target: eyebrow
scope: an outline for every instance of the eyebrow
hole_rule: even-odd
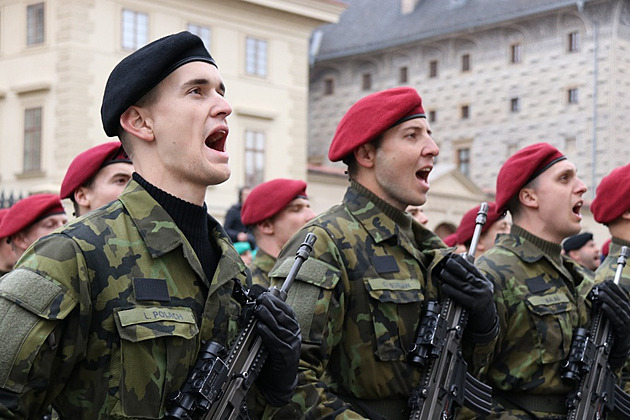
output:
[[[196,79],[192,79],[184,83],[183,86],[185,88],[191,87],[197,85],[209,85],[210,83],[209,79],[203,78],[198,78]],[[219,87],[218,85],[217,91],[221,93],[221,94],[225,94],[226,89],[224,83],[220,81]]]

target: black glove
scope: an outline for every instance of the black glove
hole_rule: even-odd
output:
[[[609,320],[614,336],[614,340],[609,359],[609,363],[613,370],[624,364],[630,351],[630,302],[627,293],[620,287],[611,280],[607,280],[595,286],[589,296],[601,309],[605,317]]]
[[[480,341],[488,341],[496,336],[498,332],[498,321],[495,304],[493,298],[494,289],[491,281],[486,278],[474,265],[458,254],[451,254],[436,275],[442,282],[442,291],[449,297],[466,308],[469,314],[467,330],[478,336]]]
[[[299,326],[292,308],[280,299],[268,292],[260,294],[256,299],[257,304],[253,314],[258,320],[258,330],[268,355],[257,381],[258,387],[268,403],[274,406],[281,406],[287,404],[290,400],[297,384],[297,373],[300,356],[301,340],[301,334]]]

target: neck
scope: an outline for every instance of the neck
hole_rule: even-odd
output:
[[[206,187],[182,182],[178,179],[175,179],[164,171],[158,169],[158,165],[149,166],[147,169],[146,165],[142,166],[134,162],[134,170],[144,179],[152,185],[169,194],[180,199],[198,206],[203,206],[205,201]]]

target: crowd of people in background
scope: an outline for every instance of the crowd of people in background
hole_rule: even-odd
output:
[[[169,409],[164,395],[180,388],[192,367],[202,342],[214,339],[228,346],[238,331],[238,319],[247,297],[254,297],[262,344],[271,350],[248,399],[250,416],[263,419],[324,418],[400,419],[406,411],[410,392],[421,379],[419,370],[405,359],[426,300],[449,298],[463,306],[470,315],[464,334],[464,350],[470,373],[493,388],[492,414],[485,418],[554,419],[564,416],[569,385],[560,380],[560,371],[569,354],[574,329],[591,323],[589,293],[596,290],[614,337],[609,363],[626,392],[630,392],[630,275],[624,274],[619,286],[611,281],[621,247],[630,245],[630,165],[616,168],[601,181],[591,207],[595,220],[607,227],[611,238],[599,249],[590,232],[581,232],[584,186],[573,163],[559,150],[544,141],[527,146],[506,159],[496,179],[496,200],[490,204],[476,249],[470,250],[479,205],[467,210],[458,225],[439,233],[427,229],[428,219],[422,208],[428,198],[430,172],[439,153],[418,92],[410,87],[392,88],[369,95],[354,103],[340,121],[330,146],[328,159],[345,163],[350,183],[342,202],[317,215],[311,209],[305,181],[281,178],[241,188],[222,225],[208,213],[205,203],[207,187],[225,182],[230,175],[226,146],[230,108],[216,63],[199,38],[185,31],[157,40],[126,57],[113,70],[106,85],[101,116],[106,134],[120,138],[85,150],[71,162],[58,194],[34,194],[0,212],[0,333],[11,330],[12,338],[0,344],[0,416],[35,417],[55,410],[64,418],[136,417],[161,419]],[[318,237],[285,302],[266,290],[287,278],[296,250],[309,232]],[[70,222],[61,199],[71,199],[76,219]],[[459,418],[475,417],[463,408]],[[474,253],[474,263],[462,255]]]

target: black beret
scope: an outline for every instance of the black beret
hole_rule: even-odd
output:
[[[570,251],[579,249],[585,245],[588,241],[593,239],[593,235],[587,232],[583,232],[569,237],[564,240],[562,244],[565,253],[568,253]]]
[[[120,130],[119,122],[120,116],[171,73],[184,64],[195,61],[202,61],[210,63],[216,67],[216,63],[199,37],[187,31],[163,37],[144,46],[123,59],[113,70],[109,77],[105,88],[101,110],[102,123],[106,134],[111,137],[116,136]]]

